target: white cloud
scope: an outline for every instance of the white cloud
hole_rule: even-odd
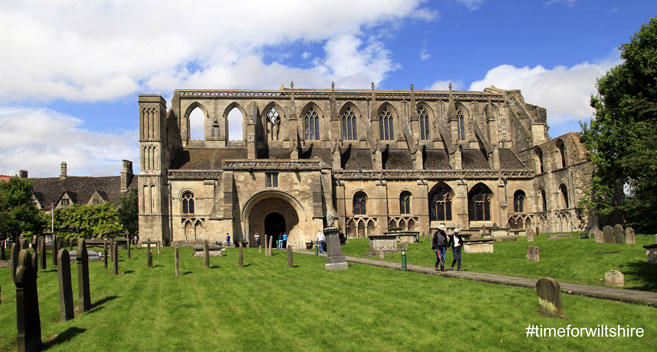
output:
[[[187,1],[184,6],[178,1],[127,1],[99,2],[56,1],[36,2],[28,1],[0,2],[0,46],[3,50],[0,60],[0,101],[65,99],[75,101],[109,100],[144,90],[158,89],[161,94],[188,84],[203,84],[195,87],[231,87],[246,86],[275,87],[292,79],[308,83],[342,81],[345,86],[368,86],[370,81],[380,82],[389,71],[397,68],[384,44],[371,36],[381,24],[395,24],[404,19],[435,20],[439,14],[422,6],[423,0],[390,0],[383,7],[377,0],[355,1],[342,0],[320,1],[293,0],[283,2],[261,1],[222,2],[207,0]],[[316,67],[302,69],[285,66],[277,62],[266,64],[263,60],[263,47],[296,42],[324,43],[325,57],[318,58]],[[255,73],[244,79],[233,71],[254,69]],[[192,62],[201,69],[190,72],[186,67]],[[351,53],[352,58],[340,59],[336,55]]]
[[[438,80],[440,81],[436,81],[430,86],[425,88],[425,89],[432,90],[449,90],[449,85],[452,84],[452,89],[455,90],[462,90],[464,86],[463,82],[459,80],[452,80],[454,81],[446,80]]]
[[[427,48],[426,47],[422,47],[420,51],[420,60],[423,61],[428,60],[430,58],[430,54],[427,52]]]
[[[576,4],[577,0],[550,0],[546,2],[546,5],[561,4],[567,7],[572,7]]]
[[[307,52],[303,52],[301,56],[303,59],[307,59],[311,57],[312,54],[311,53],[306,51]]]
[[[465,6],[471,11],[477,10],[482,4],[483,4],[484,0],[457,0],[457,2]]]
[[[585,119],[592,116],[593,110],[590,106],[590,96],[596,93],[596,79],[602,76],[612,67],[620,63],[617,51],[613,56],[605,60],[594,63],[585,62],[571,67],[559,66],[549,69],[539,65],[532,68],[528,67],[517,67],[510,65],[500,65],[488,71],[484,79],[473,82],[470,86],[470,90],[482,90],[487,87],[493,85],[499,88],[508,89],[520,89],[526,102],[547,108],[549,124]]]
[[[138,172],[139,160],[138,135],[136,129],[117,134],[92,132],[82,128],[82,120],[50,110],[18,107],[0,107],[0,145],[0,174],[16,175],[20,169],[28,170],[31,177],[51,177],[59,175],[59,166],[62,161],[66,161],[68,165],[69,175],[118,175],[121,169],[121,159],[131,159],[135,165],[135,172]]]

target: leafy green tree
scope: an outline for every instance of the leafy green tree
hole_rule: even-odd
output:
[[[21,233],[28,235],[41,232],[45,225],[43,218],[32,199],[32,185],[29,180],[16,177],[11,177],[8,182],[0,182],[0,233],[9,237],[14,241]]]
[[[133,235],[137,234],[138,230],[138,196],[137,191],[133,189],[129,191],[120,197],[120,203],[118,209],[117,208],[120,221],[123,226],[128,233],[128,234]]]
[[[589,124],[582,124],[582,140],[591,151],[590,159],[594,167],[594,174],[591,192],[592,197],[588,207],[597,210],[599,214],[611,216],[611,222],[624,219],[630,224],[640,229],[654,229],[657,224],[657,144],[657,18],[652,18],[648,24],[644,24],[629,42],[620,46],[623,62],[609,71],[605,76],[599,79],[597,84],[598,94],[591,99],[591,104],[597,112]],[[613,219],[613,215],[619,215],[623,218]]]
[[[88,238],[108,236],[113,237],[119,234],[123,231],[123,227],[119,221],[118,212],[111,203],[106,203],[99,205],[73,205],[65,209],[56,212],[56,228],[72,229],[73,232],[59,234],[67,238],[71,237],[75,238],[80,237]]]

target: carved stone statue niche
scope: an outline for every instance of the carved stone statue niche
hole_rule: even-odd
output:
[[[278,111],[274,108],[272,108],[267,115],[267,124],[268,140],[279,140],[279,133],[281,120]]]

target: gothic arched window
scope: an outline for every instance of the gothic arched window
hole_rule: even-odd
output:
[[[304,123],[305,137],[306,140],[319,140],[320,138],[319,122],[319,118],[317,113],[314,108],[315,107],[310,107],[306,112],[304,119]]]
[[[423,140],[428,140],[429,138],[429,119],[427,111],[425,107],[421,106],[418,110],[417,113],[419,118],[420,126],[420,139]]]
[[[490,190],[486,187],[480,184],[472,189],[468,196],[469,210],[469,221],[490,221]]]
[[[563,184],[561,184],[560,187],[563,208],[565,209],[569,208],[568,194],[566,186]]]
[[[411,213],[410,206],[411,197],[411,193],[407,191],[405,191],[400,194],[400,214],[409,214]]]
[[[452,205],[451,196],[449,190],[444,186],[438,188],[430,193],[429,199],[430,219],[432,221],[452,221]]]
[[[193,193],[189,192],[185,192],[182,196],[182,213],[185,214],[194,214],[194,197]]]
[[[537,171],[542,174],[544,171],[543,154],[541,149],[537,147],[535,150],[535,154],[537,165]]]
[[[521,190],[519,190],[515,192],[514,197],[514,212],[524,212],[524,205],[525,193]]]
[[[541,190],[542,206],[542,211],[547,211],[547,203],[546,194],[544,190]]]
[[[358,192],[354,195],[353,202],[353,207],[354,215],[366,215],[367,211],[366,208],[367,199],[367,195],[363,192]]]
[[[356,116],[354,112],[351,107],[347,107],[344,112],[342,116],[342,132],[343,140],[356,140],[357,138]]]
[[[564,168],[565,168],[567,163],[566,162],[565,148],[564,144],[562,140],[558,140],[557,145],[557,147],[559,150],[560,155],[561,159],[561,167]]]
[[[379,117],[380,119],[379,123],[380,129],[380,140],[393,140],[394,138],[393,116],[388,107],[386,106],[381,112]]]

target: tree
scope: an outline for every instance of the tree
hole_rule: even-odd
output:
[[[648,24],[642,25],[640,31],[634,34],[629,43],[620,46],[623,63],[613,68],[597,82],[598,94],[591,99],[591,105],[597,111],[589,124],[582,124],[582,140],[590,150],[590,160],[594,168],[594,172],[589,207],[601,214],[612,216],[611,222],[622,222],[623,217],[627,223],[641,229],[653,229],[657,224],[657,145],[657,18],[652,18]],[[613,214],[621,215],[620,221],[614,221]]]
[[[45,225],[43,218],[32,199],[32,185],[29,180],[16,177],[11,177],[8,182],[0,182],[0,233],[5,234],[13,240],[23,233],[29,235],[41,232]]]
[[[138,230],[138,196],[137,191],[133,189],[129,191],[120,197],[120,203],[118,209],[118,215],[121,223],[127,232],[131,235],[137,234]]]
[[[72,233],[64,233],[64,237],[71,237],[75,238],[80,237],[88,238],[108,236],[112,237],[123,231],[123,226],[120,224],[117,210],[109,203],[98,205],[73,205],[65,209],[56,212],[56,227],[71,229]]]

